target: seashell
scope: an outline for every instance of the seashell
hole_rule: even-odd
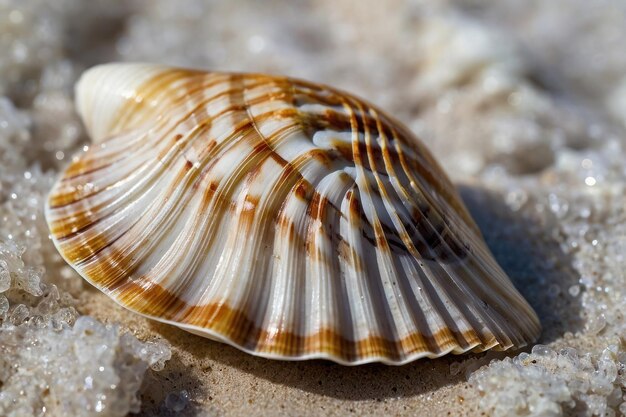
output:
[[[62,255],[84,278],[129,310],[263,357],[290,360],[322,358],[349,365],[378,361],[395,366],[423,357],[521,347],[536,340],[540,331],[539,319],[495,261],[454,188],[431,154],[403,125],[369,103],[334,88],[280,76],[195,71],[148,64],[108,64],[88,70],[77,84],[77,107],[94,144],[75,157],[50,193],[46,214],[53,240]]]

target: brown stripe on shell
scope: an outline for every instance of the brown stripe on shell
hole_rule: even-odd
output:
[[[226,337],[232,342],[245,348],[287,357],[296,357],[313,352],[323,353],[346,362],[361,360],[376,357],[383,357],[399,361],[415,352],[426,351],[429,346],[436,346],[438,350],[432,351],[433,356],[454,349],[459,345],[464,347],[471,346],[478,352],[491,348],[496,340],[491,336],[480,339],[474,331],[458,333],[448,328],[442,329],[430,335],[414,333],[400,340],[390,340],[375,336],[355,341],[347,339],[333,329],[322,329],[316,334],[304,336],[287,331],[278,331],[271,334],[255,325],[254,321],[247,317],[244,313],[225,304],[212,304],[201,306],[190,306],[157,285],[141,285],[129,283],[118,296],[121,302],[136,311],[149,316],[161,317],[167,320],[175,320],[175,312],[184,311],[190,320],[179,321],[184,325],[208,329]]]

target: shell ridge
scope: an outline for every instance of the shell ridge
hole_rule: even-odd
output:
[[[252,128],[256,131],[257,135],[261,140],[264,144],[264,152],[272,156],[272,158],[278,157],[280,159],[278,161],[281,166],[285,167],[289,167],[289,162],[283,159],[278,155],[274,149],[271,144],[273,138],[266,138],[259,127],[256,121],[255,116],[251,113],[248,102],[245,97],[242,97],[244,105],[243,106],[247,113],[251,123],[250,124]],[[253,315],[266,317],[267,311],[261,311]],[[292,182],[297,180],[300,178],[292,176]],[[277,132],[273,132],[273,135],[277,136],[279,134]],[[270,282],[269,286],[271,289],[272,283]],[[265,301],[268,297],[262,297]],[[278,184],[274,183],[274,187]],[[259,343],[257,339],[257,347]],[[270,281],[272,281],[271,276]]]
[[[351,309],[346,307],[348,291],[346,287],[345,279],[341,273],[339,250],[339,234],[341,217],[340,204],[348,190],[354,185],[351,180],[347,181],[342,175],[340,171],[332,171],[320,181],[316,188],[323,203],[318,205],[317,220],[320,224],[321,235],[328,249],[324,256],[325,263],[328,263],[332,272],[328,281],[332,287],[331,293],[335,295],[334,304],[336,305],[338,320],[335,331],[349,341],[356,342],[352,329],[354,321]]]
[[[150,148],[151,143],[156,142],[156,148],[152,149],[148,152],[138,152],[141,157],[137,159],[148,161],[138,170],[131,173],[131,177],[137,175],[140,171],[149,167],[163,168],[163,167],[167,161],[171,161],[177,157],[180,152],[176,152],[178,148],[173,148],[167,155],[172,155],[163,160],[154,160],[152,155],[160,149],[161,149],[161,144],[164,140],[150,140],[149,137],[144,146]],[[116,185],[120,185],[125,182],[119,182],[105,186],[107,187],[102,186],[94,193],[86,197],[91,197],[99,191],[110,191],[114,189]],[[154,180],[155,182],[158,177],[154,174],[149,173],[143,177],[146,181]],[[113,202],[107,206],[111,210],[116,207],[115,203]],[[140,181],[139,184],[135,184],[135,189],[139,189]],[[164,135],[165,137],[171,131],[167,131]],[[125,166],[120,160],[120,165]],[[143,135],[135,135],[138,136],[143,137]],[[86,200],[86,198],[82,198],[81,200]],[[153,135],[151,136],[155,137],[157,136]],[[124,150],[128,153],[128,150]]]
[[[92,223],[82,226],[75,226],[79,228],[70,235],[60,237],[59,240],[64,240],[74,235],[87,231],[90,226],[94,226],[123,209],[118,206],[129,198],[129,196],[143,191],[142,195],[138,196],[136,205],[150,193],[145,190],[150,188],[150,183],[154,183],[156,180],[155,176],[149,174],[141,176],[142,172],[149,168],[153,164],[147,163],[134,170],[130,171],[127,177],[108,185],[89,182],[95,190],[91,193],[86,195],[78,195],[79,198],[72,202],[67,202],[61,205],[52,206],[51,209],[57,213],[62,212],[68,212],[74,205],[84,209],[88,213],[98,213],[98,218],[91,217]],[[103,198],[105,194],[107,199],[94,205],[98,199]],[[142,177],[139,181],[133,184],[132,179],[136,177]],[[72,221],[79,224],[77,220]]]
[[[363,306],[369,313],[368,321],[376,324],[367,335],[367,337],[379,337],[385,340],[394,340],[391,331],[391,327],[388,321],[389,316],[384,305],[379,301],[382,299],[381,294],[380,282],[373,273],[377,270],[375,250],[370,242],[358,233],[358,229],[351,227],[351,246],[354,247],[357,254],[362,255],[353,261],[359,265],[362,278],[356,277],[356,279],[360,284],[362,296],[365,296]],[[358,186],[355,183],[354,190],[348,198],[349,212],[349,218],[351,222],[355,222],[360,225],[363,219],[358,215],[361,210],[362,204],[358,198],[359,192]],[[380,346],[370,346],[369,348],[375,350],[384,348]],[[369,227],[366,223],[363,227]]]
[[[131,220],[124,230],[124,234],[114,241],[110,243],[107,247],[111,247],[119,242],[118,246],[124,245],[120,252],[127,252],[125,259],[132,259],[133,263],[125,263],[127,273],[134,271],[136,265],[144,258],[145,254],[154,249],[159,244],[159,236],[164,234],[183,211],[183,205],[170,204],[171,208],[165,207],[159,210],[158,199],[154,198],[148,205],[147,211],[158,211],[159,214],[152,216],[138,216],[133,220],[131,216]],[[140,232],[149,233],[153,238],[148,243],[139,245],[139,242],[125,242],[121,240]],[[91,259],[96,259],[106,247],[98,251],[95,251],[84,261],[87,262]],[[158,195],[160,194],[156,187],[152,185],[151,189]],[[173,194],[173,197],[177,197],[182,191],[177,188],[178,193]],[[145,199],[149,199],[150,193],[144,193]],[[138,199],[136,205],[140,205],[141,199]],[[117,285],[123,285],[122,282]]]
[[[421,259],[421,255],[417,250],[408,236],[407,232],[404,228],[404,223],[411,225],[411,223],[401,221],[396,214],[392,211],[388,196],[382,199],[386,209],[392,219],[397,231],[400,235],[409,253],[416,259]],[[411,275],[403,265],[399,266],[397,261],[392,258],[390,260],[396,264],[394,270],[404,270],[405,274],[394,273],[396,283],[397,281],[402,287],[404,294],[409,294],[410,283],[409,282]],[[423,312],[412,308],[411,313],[411,317],[424,317]],[[415,329],[413,333],[419,329],[418,324],[420,320],[411,318]],[[405,303],[410,304],[415,298],[408,296],[404,296]],[[431,351],[437,351],[441,348],[434,346],[430,342],[429,347]],[[419,332],[423,335],[427,335],[433,333],[420,328]],[[382,190],[384,186],[381,181],[378,187]],[[425,244],[419,233],[417,236],[419,237],[423,244]],[[398,254],[397,257],[404,257],[404,254]],[[425,343],[429,343],[428,337]]]
[[[472,304],[476,304],[478,297],[475,290],[470,290],[466,283],[477,284],[479,285],[485,275],[483,273],[479,276],[475,274],[472,270],[466,267],[466,262],[457,255],[450,247],[446,240],[441,234],[430,222],[430,217],[421,212],[421,218],[423,223],[431,224],[432,229],[438,238],[441,246],[449,255],[451,259],[455,260],[454,266],[458,267],[452,270],[452,266],[448,267],[446,262],[439,265],[448,277],[450,283],[455,284],[460,291],[459,295],[469,300],[472,300]],[[472,316],[476,317],[485,327],[490,328],[493,326],[500,328],[500,326],[487,315],[480,314],[475,308],[470,308],[466,310]],[[462,271],[468,274],[469,278],[468,280],[457,279],[453,278],[459,273],[456,271]],[[465,301],[462,301],[458,296],[454,295],[453,296],[458,304],[467,305]],[[484,320],[491,323],[491,327],[485,324]],[[456,295],[452,285],[451,292]]]
[[[493,317],[487,313],[485,306],[491,305],[491,300],[483,300],[479,292],[483,287],[476,283],[477,277],[472,275],[469,268],[463,267],[458,269],[446,264],[440,264],[439,266],[445,275],[450,277],[448,284],[451,288],[451,293],[455,294],[456,302],[462,304],[466,311],[468,316],[477,322],[504,347],[510,346],[510,339],[503,330],[503,324],[508,319],[499,312],[494,311],[496,317]],[[462,279],[467,276],[467,279]]]
[[[97,194],[111,185],[104,183],[100,184],[96,181],[95,174],[100,172],[104,169],[111,168],[120,168],[118,159],[100,166],[77,174],[73,173],[62,178],[56,188],[50,195],[49,200],[51,209],[57,211],[73,204],[79,203],[82,200]],[[90,193],[73,193],[79,186],[82,187],[84,183],[97,185],[97,188],[93,188]],[[83,151],[82,157],[87,158],[93,151],[90,149]],[[109,175],[114,178],[124,175],[120,173],[117,175]],[[122,165],[125,170],[128,165]],[[141,161],[144,158],[136,158]],[[78,165],[82,164],[79,159]]]
[[[480,341],[479,346],[485,345],[493,336],[491,332],[485,324],[481,317],[474,314],[468,307],[460,297],[458,293],[451,287],[449,281],[452,278],[443,270],[441,266],[432,262],[426,262],[422,264],[422,271],[427,272],[427,276],[432,277],[428,280],[424,281],[425,285],[436,286],[439,297],[443,296],[442,300],[444,305],[448,311],[453,310],[455,314],[454,318],[451,316],[452,321],[447,323],[449,327],[452,323],[461,323],[471,331],[470,332],[475,334]],[[463,330],[459,333],[464,334]]]
[[[435,256],[434,252],[429,248],[434,242],[424,237],[424,231],[419,231],[421,222],[413,222],[411,216],[411,212],[417,212],[421,213],[420,219],[425,219],[425,214],[418,203],[413,202],[408,193],[401,185],[397,177],[397,170],[395,170],[389,153],[384,151],[389,148],[388,138],[382,126],[382,122],[376,109],[369,109],[377,123],[377,127],[381,144],[381,151],[386,174],[386,179],[390,184],[390,192],[386,192],[387,187],[384,186],[378,175],[378,170],[374,171],[378,184],[378,188],[386,193],[383,200],[387,210],[394,221],[394,225],[400,237],[408,249],[416,259],[422,258],[424,252],[427,251],[431,257]],[[393,210],[390,200],[391,195],[397,204],[399,200],[400,205],[395,204],[398,209]],[[416,244],[411,236],[417,237],[420,241],[420,245]],[[436,230],[429,219],[425,223],[430,225],[432,230]],[[419,246],[421,250],[417,250]]]
[[[300,178],[289,192],[289,196],[277,215],[277,230],[274,236],[274,250],[272,258],[272,275],[276,276],[275,281],[285,282],[285,286],[291,283],[290,292],[294,298],[291,309],[287,307],[283,308],[288,301],[286,294],[279,291],[280,286],[276,286],[277,297],[282,301],[280,303],[272,302],[272,308],[265,320],[268,329],[279,329],[284,322],[291,322],[294,335],[305,335],[303,319],[304,315],[298,315],[298,307],[302,308],[305,302],[305,284],[304,251],[303,246],[299,244],[294,245],[289,242],[295,236],[304,234],[306,229],[306,216],[298,213],[306,214],[307,206],[301,202],[298,192],[300,186],[304,187],[304,179]],[[291,353],[295,354],[303,351],[302,337],[293,339]]]
[[[189,195],[188,203],[184,205],[184,209],[177,213],[170,213],[171,222],[166,233],[174,237],[160,239],[158,244],[146,251],[143,257],[144,261],[150,268],[143,271],[142,278],[147,281],[150,276],[156,277],[151,280],[163,287],[170,288],[170,292],[175,294],[187,289],[201,264],[207,260],[202,257],[202,249],[215,239],[214,233],[196,234],[192,232],[205,228],[209,230],[208,221],[219,222],[219,218],[204,216],[202,215],[210,204],[216,202],[212,199],[213,191],[208,188],[200,195]],[[185,309],[168,312],[169,318],[179,317],[185,314]],[[177,255],[177,251],[190,255],[182,259]],[[206,282],[210,282],[213,278],[209,275],[203,275]],[[199,179],[192,177],[188,179],[191,184]],[[162,254],[159,259],[159,247],[161,247]],[[175,273],[176,269],[181,270],[180,274]],[[177,275],[180,279],[174,280]],[[171,279],[172,285],[168,285]]]
[[[363,253],[361,236],[356,235],[360,221],[360,216],[354,216],[354,205],[357,188],[354,182],[345,194],[341,204],[341,212],[346,214],[340,217],[339,233],[346,245],[345,257],[341,259],[340,266],[344,271],[346,278],[357,291],[357,295],[349,298],[348,303],[352,312],[352,316],[360,321],[355,323],[354,336],[355,341],[367,338],[370,334],[367,329],[370,328],[372,333],[379,334],[380,325],[376,315],[372,313],[374,307],[369,298],[367,289],[368,281],[366,276],[369,270],[363,263],[364,256],[358,256]]]
[[[352,134],[352,149],[357,176],[355,180],[357,185],[358,193],[361,197],[361,207],[369,225],[373,227],[376,238],[381,234],[376,232],[377,224],[380,229],[380,224],[371,200],[371,196],[366,176],[364,170],[364,155],[361,155],[361,148],[359,131],[359,120],[356,114],[353,101],[348,97],[341,99],[350,119]],[[394,335],[396,332],[396,327],[393,315],[389,309],[388,305],[379,305],[377,309],[379,311],[383,310],[384,314],[377,314],[380,318],[385,320],[383,325],[379,327],[380,335],[386,340],[392,341],[397,339]],[[386,292],[380,281],[368,274],[370,281],[374,281],[367,286],[371,290],[375,290],[381,299],[387,299]],[[379,269],[379,251],[373,244],[373,257],[365,255],[368,260],[376,260],[377,265],[375,269]],[[370,299],[374,299],[375,293]],[[383,235],[382,240],[386,242]],[[365,247],[369,247],[366,243]]]
[[[381,230],[379,212],[385,212],[385,210],[378,210],[374,207],[372,214],[376,222],[374,227],[378,244],[376,248],[379,269],[383,285],[383,290],[386,294],[387,301],[390,306],[390,311],[396,333],[395,340],[401,340],[408,335],[418,335],[413,317],[407,309],[407,306],[403,299],[402,295],[398,293],[397,283],[398,273],[394,262],[392,258],[386,234]],[[381,199],[384,206],[386,206],[387,198],[385,191],[379,176],[379,172],[373,152],[372,139],[372,135],[368,123],[363,123],[365,146],[370,171],[372,174],[380,192],[379,198]],[[357,100],[351,100],[352,104],[356,106],[360,114],[370,116],[364,107],[364,105]],[[386,211],[392,222],[394,222],[393,213]],[[367,194],[372,193],[374,188],[367,187]],[[363,169],[364,178],[369,177]],[[369,181],[365,179],[364,183],[369,185]],[[370,197],[370,202],[373,206],[373,201]]]
[[[452,208],[451,212],[457,215],[463,220],[460,224],[464,229],[469,229],[476,235],[482,237],[480,230],[474,221],[460,198],[456,197],[450,190],[456,190],[451,181],[444,175],[437,175],[429,174],[425,181],[434,186],[431,190],[435,196],[440,196],[444,204]],[[419,163],[416,167],[423,166],[432,168],[427,172],[443,172],[442,168],[422,143],[414,138],[410,141],[399,141],[401,137],[411,138],[412,136],[406,127],[397,123],[388,123],[389,128],[394,140],[400,161],[406,173],[408,164],[407,154],[400,144],[404,143],[417,147],[420,152],[414,152],[413,159]],[[391,117],[383,114],[383,118],[390,119]],[[404,133],[399,136],[398,131]],[[416,172],[423,172],[419,168]]]
[[[257,115],[253,114],[249,99],[243,94],[243,105],[250,121],[251,126],[256,132],[258,136],[262,140],[264,148],[278,163],[282,168],[282,172],[281,177],[285,177],[285,173],[290,178],[290,182],[294,185],[302,178],[300,175],[295,175],[290,161],[286,159],[276,150],[275,146],[280,146],[277,142],[284,141],[294,132],[296,124],[292,120],[281,128],[272,130],[269,137],[264,133],[258,123],[257,118],[264,120],[271,111]],[[264,350],[269,349],[270,351],[276,348],[276,344],[285,342],[276,339],[273,331],[265,334],[259,334],[259,338],[264,336],[265,340],[257,339],[257,346]],[[265,321],[268,314],[275,314],[266,307],[264,311],[260,311],[255,315],[263,317]],[[270,291],[268,296],[264,298],[266,306],[270,306],[272,299],[272,292]],[[269,276],[269,288],[275,287],[275,278]],[[281,184],[280,183],[273,183],[272,188]],[[271,270],[273,266],[269,265],[267,270]],[[286,187],[289,190],[293,187]],[[292,332],[294,335],[299,333]]]
[[[405,239],[408,235],[399,216],[403,215],[404,207],[401,203],[397,210],[391,208],[391,199],[398,203],[399,197],[392,188],[392,194],[388,193],[385,184],[391,176],[386,161],[384,149],[385,143],[385,135],[384,131],[381,127],[380,121],[375,110],[370,107],[366,112],[361,106],[361,111],[370,115],[376,123],[377,139],[376,146],[372,146],[371,135],[367,126],[363,127],[366,131],[366,148],[368,152],[369,165],[371,168],[371,173],[377,186],[371,190],[378,190],[380,194],[378,197],[384,206],[380,209],[386,213],[399,236],[405,245],[405,250],[408,250],[416,259],[420,259],[421,256],[414,245],[412,241]],[[418,328],[419,319],[415,319],[417,315],[415,308],[411,311],[405,311],[406,321],[410,320],[413,324],[413,330],[409,333],[415,337],[419,337],[421,342],[434,352],[441,350],[441,347],[434,345],[427,335],[434,333],[427,324],[428,330]],[[394,272],[394,281],[400,284],[403,288],[404,294],[408,294],[410,276],[402,264],[398,265],[398,261],[388,257],[392,267],[395,263],[394,270],[396,271],[400,270],[405,271],[404,275]],[[377,163],[377,151],[382,159],[384,170],[380,169]],[[428,248],[428,246],[420,236],[421,241],[425,243],[424,248]],[[381,175],[385,175],[385,179],[381,179]],[[403,300],[410,299],[404,296]],[[405,223],[411,225],[410,221]],[[437,328],[437,332],[441,330]]]
[[[265,272],[271,270],[272,256],[260,255],[262,249],[269,253],[268,248],[261,248],[262,242],[272,239],[275,233],[275,227],[272,220],[268,218],[269,213],[275,213],[283,200],[276,197],[285,195],[284,187],[281,187],[281,180],[285,171],[283,166],[279,165],[280,176],[275,181],[260,197],[256,205],[250,227],[254,228],[253,232],[248,236],[243,235],[242,240],[253,241],[253,245],[248,256],[249,261],[242,260],[242,263],[251,263],[250,267],[257,272],[248,276],[268,277],[264,279],[249,279],[247,286],[249,290],[245,296],[246,304],[252,306],[249,315],[253,317],[265,317],[271,301],[271,289],[275,284],[275,277]],[[257,337],[253,342],[256,347],[262,346],[261,340]],[[249,238],[249,236],[263,236],[255,241]],[[273,161],[267,155],[265,161]],[[254,295],[258,295],[256,303],[254,301]],[[244,197],[242,204],[247,204]],[[254,289],[260,287],[264,290]],[[291,179],[295,182],[298,179]],[[270,149],[268,153],[273,153]],[[248,243],[243,245],[250,246]]]
[[[89,154],[85,151],[84,159],[78,161],[78,164],[70,166],[66,172],[66,175],[60,180],[64,183],[75,182],[82,177],[92,175],[96,172],[106,169],[132,157],[137,150],[150,149],[150,144],[143,140],[146,136],[144,132],[138,133],[135,129],[116,136],[111,140],[107,140],[105,144],[94,145],[100,147],[101,153],[97,160],[93,160],[89,158]],[[88,170],[84,166],[90,166]]]
[[[448,250],[461,262],[464,262],[460,259],[458,259],[458,256],[451,249],[446,241],[443,237],[440,232],[439,233],[435,227],[435,231],[439,236],[439,238],[443,245],[445,245]],[[429,217],[422,214],[422,218],[424,222],[430,223],[430,219]],[[480,283],[482,281],[479,279],[474,279],[476,280],[472,280],[472,282],[476,282]],[[420,182],[416,181],[415,184],[421,184],[421,180]],[[449,227],[447,226],[443,226],[447,229],[449,229]],[[488,274],[483,274],[483,276],[488,276]],[[428,195],[427,193],[423,193],[423,195]],[[471,273],[471,269],[467,271]],[[431,206],[436,206],[431,203]],[[505,314],[505,316],[503,318],[507,316]],[[500,298],[499,295],[498,298]]]
[[[412,256],[408,254],[403,254],[396,257],[391,258],[396,270],[404,272],[396,275],[397,286],[401,298],[407,306],[407,310],[410,318],[413,324],[413,328],[410,333],[413,339],[418,339],[420,342],[418,349],[425,350],[436,353],[455,345],[461,346],[461,343],[454,339],[450,331],[444,323],[430,317],[428,313],[433,311],[433,306],[417,292],[415,290],[419,280],[414,274],[410,265],[406,260]],[[405,348],[405,352],[413,349]]]
[[[458,328],[447,326],[451,319],[443,316],[446,310],[436,306],[435,295],[428,290],[418,271],[419,267],[418,261],[414,258],[404,255],[400,259],[403,268],[406,272],[405,286],[408,299],[417,304],[413,308],[415,312],[414,315],[422,315],[424,325],[419,329],[429,342],[429,346],[433,352],[435,352],[442,349],[441,345],[436,339],[436,335],[442,332],[449,344],[455,342],[461,348],[467,348],[469,345],[466,340],[456,336],[462,334]],[[412,294],[414,298],[408,296]]]
[[[153,182],[164,175],[163,173],[164,163],[157,160],[155,165],[156,169],[153,170],[153,174],[144,176],[148,182],[151,178]],[[180,152],[174,152],[173,156],[167,160],[173,160],[180,155]],[[154,207],[155,202],[148,204],[148,211],[152,207]],[[144,193],[141,197],[149,197],[150,193]],[[179,190],[181,187],[174,187],[175,190]],[[141,184],[141,180],[139,183],[135,184],[136,187]],[[128,198],[128,194],[125,196]]]

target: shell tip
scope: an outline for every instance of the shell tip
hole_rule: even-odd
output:
[[[163,66],[147,63],[108,63],[93,67],[84,72],[77,83],[75,89],[76,109],[84,123],[90,136],[95,144],[101,141],[105,138],[115,133],[113,129],[121,107],[128,100],[134,98],[138,87],[158,73],[167,69]]]

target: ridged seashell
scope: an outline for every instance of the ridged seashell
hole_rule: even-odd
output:
[[[536,315],[496,263],[450,181],[425,147],[402,125],[369,103],[333,88],[279,76],[194,71],[147,64],[107,64],[87,71],[77,85],[77,107],[94,142],[89,149],[75,157],[51,192],[46,213],[53,239],[63,257],[87,280],[128,309],[261,356],[280,359],[326,358],[346,365],[377,361],[397,365],[422,357],[523,346],[535,340],[541,329]]]

